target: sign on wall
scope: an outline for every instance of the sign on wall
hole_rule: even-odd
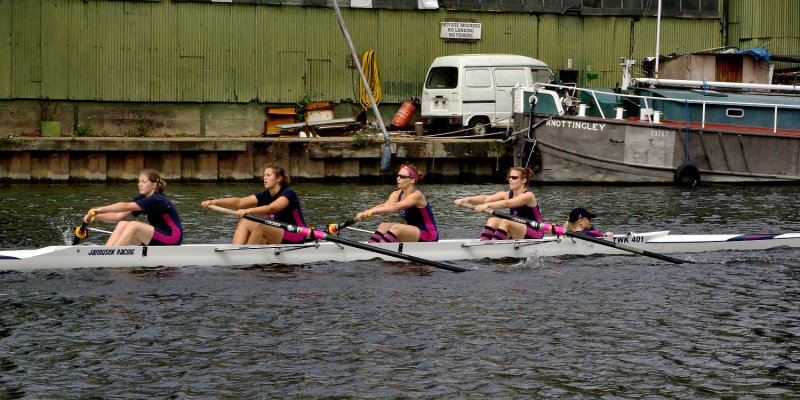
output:
[[[477,22],[461,21],[446,21],[441,23],[440,38],[447,40],[458,41],[462,40],[465,41],[476,41],[481,39],[481,23]]]

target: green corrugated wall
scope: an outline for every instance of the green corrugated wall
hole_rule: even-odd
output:
[[[305,95],[327,100],[355,99],[354,88],[359,79],[354,70],[344,65],[348,51],[332,8],[173,2],[145,2],[97,0],[0,0],[0,99],[34,98],[113,101],[180,102],[240,102],[295,103]],[[463,53],[515,53],[542,59],[555,70],[565,69],[569,57],[581,75],[581,83],[597,87],[614,85],[620,80],[619,57],[641,58],[654,55],[655,37],[655,17],[642,18],[429,10],[341,9],[359,54],[371,49],[377,53],[384,103],[399,103],[409,96],[418,96],[429,63],[439,55]],[[798,54],[800,5],[798,1],[774,1],[774,10],[743,0],[730,0],[729,44],[746,47],[766,44],[775,53]],[[725,45],[720,19],[663,18],[660,53],[689,52]],[[482,39],[476,43],[447,43],[439,38],[439,23],[455,19],[471,19],[482,23]]]
[[[800,1],[795,0],[769,1],[735,0],[729,0],[730,7],[729,16],[729,44],[743,49],[758,47],[767,47],[773,54],[788,55],[800,55]],[[776,68],[796,67],[798,65],[778,62]]]

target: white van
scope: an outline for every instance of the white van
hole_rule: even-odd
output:
[[[550,82],[553,74],[550,68],[542,61],[525,56],[502,54],[465,54],[439,57],[434,60],[428,71],[422,92],[420,120],[429,131],[455,130],[471,128],[474,134],[483,135],[492,127],[504,128],[511,125],[512,103],[512,89],[516,86],[531,86],[536,82]]]

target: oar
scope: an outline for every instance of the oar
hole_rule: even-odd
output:
[[[294,232],[310,238],[329,241],[352,247],[418,263],[454,272],[464,272],[466,269],[434,261],[424,259],[414,256],[402,253],[392,251],[366,244],[341,238],[331,234],[328,234],[322,231],[310,228],[296,226],[278,221],[271,220],[266,218],[251,214],[245,214],[244,218],[251,221],[283,229],[290,232]],[[236,215],[236,211],[214,205],[209,205],[208,208],[220,212],[232,215]]]
[[[330,234],[337,235],[341,232],[341,230],[355,224],[357,222],[353,219],[349,219],[349,220],[336,224],[331,224],[326,227],[325,232]]]
[[[87,221],[83,220],[80,226],[76,227],[75,232],[74,239],[73,237],[72,245],[76,245],[80,243],[80,241],[88,236],[87,226],[88,226],[90,222],[85,222]],[[88,214],[92,217],[96,214],[92,209]]]
[[[562,227],[557,225],[539,222],[515,216],[488,208],[486,208],[483,212],[499,218],[501,218],[526,225],[538,230],[543,229],[551,234],[562,235],[587,241],[601,245],[610,247],[678,264],[685,263],[691,263],[691,261],[683,260],[637,248],[617,243],[607,241],[603,239],[582,234],[572,231],[567,230]],[[459,206],[474,210],[475,205],[463,203]]]
[[[361,229],[350,226],[358,222],[353,219],[351,219],[338,224],[331,224],[325,228],[325,233],[329,233],[338,236],[341,231],[346,228],[355,231],[370,234],[374,232],[370,230]]]

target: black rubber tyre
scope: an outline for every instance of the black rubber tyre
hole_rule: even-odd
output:
[[[701,175],[699,169],[693,165],[688,163],[682,165],[675,170],[674,177],[674,183],[681,187],[695,187],[699,185],[701,181]]]

